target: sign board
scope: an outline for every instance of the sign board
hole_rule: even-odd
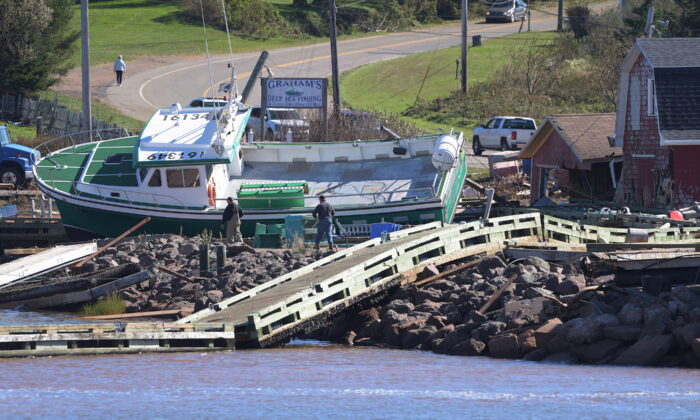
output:
[[[327,84],[327,79],[274,78],[262,80],[265,86],[264,92],[266,96],[265,101],[267,107],[278,108],[322,108],[325,103],[326,92],[323,87]]]
[[[327,102],[328,78],[261,78],[261,116],[267,116],[267,108],[318,108],[322,109],[323,115],[323,136],[326,141],[328,132],[327,125],[328,118],[327,113]],[[260,128],[261,138],[264,138],[265,128],[265,118],[260,118]]]

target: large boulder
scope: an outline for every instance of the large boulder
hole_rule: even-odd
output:
[[[534,335],[536,342],[537,348],[546,348],[548,345],[551,338],[557,333],[557,329],[564,323],[558,318],[553,318],[548,320],[534,331]]]
[[[595,316],[591,316],[584,318],[577,318],[569,321],[570,327],[566,337],[569,342],[576,344],[592,343],[602,339],[604,335],[603,331],[605,327],[619,324],[618,320],[615,316],[608,314],[603,314]]]
[[[485,347],[484,343],[469,337],[464,328],[458,328],[453,331],[445,336],[445,337],[437,346],[432,348],[435,352],[443,354],[472,356],[481,354]]]
[[[415,308],[413,304],[407,300],[401,300],[398,299],[391,301],[387,307],[388,310],[392,310],[396,312],[401,314],[405,314],[411,311]]]
[[[674,344],[674,340],[672,335],[668,334],[666,335],[651,335],[642,337],[635,343],[626,349],[616,358],[611,363],[621,365],[632,365],[647,366],[658,365],[662,359],[672,348]]]
[[[402,347],[405,349],[410,349],[415,348],[428,342],[432,339],[437,332],[437,328],[430,326],[425,326],[425,327],[407,330],[403,336],[403,340]]]
[[[502,322],[496,321],[487,321],[480,326],[471,331],[471,337],[479,341],[486,343],[493,337],[499,334],[506,328],[506,324]]]
[[[623,341],[608,339],[604,339],[591,344],[572,347],[572,351],[576,356],[580,360],[587,363],[596,363],[602,361],[607,358],[611,358],[623,345]]]
[[[501,268],[505,268],[506,264],[498,257],[495,256],[491,257],[487,257],[482,260],[476,267],[477,271],[483,276],[487,274],[489,269]]]
[[[638,340],[642,333],[642,328],[638,326],[632,325],[612,325],[604,328],[603,332],[605,337],[613,340],[630,341],[634,341]]]
[[[495,358],[516,359],[520,356],[520,349],[517,336],[514,334],[509,333],[496,336],[488,340],[488,347],[490,355]]]
[[[556,291],[559,295],[573,295],[577,293],[583,289],[586,285],[586,281],[584,275],[566,275],[562,282],[559,285]]]
[[[557,291],[561,283],[566,276],[562,274],[558,273],[549,273],[544,279],[544,287],[548,290],[555,292]]]
[[[544,308],[543,304],[546,298],[542,297],[537,297],[532,299],[512,300],[505,303],[505,318],[508,325],[511,328],[519,327],[540,322],[544,315]]]
[[[525,258],[523,264],[527,265],[531,265],[535,267],[539,271],[543,273],[549,273],[551,269],[550,264],[546,261],[541,258],[534,256],[530,256]]]
[[[627,302],[621,309],[617,316],[621,324],[626,325],[637,325],[642,323],[643,319],[643,313],[642,308],[631,303],[632,302]]]

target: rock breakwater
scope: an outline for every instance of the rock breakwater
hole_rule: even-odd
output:
[[[597,364],[700,367],[700,302],[689,287],[681,285],[654,297],[636,288],[620,288],[613,285],[614,275],[586,277],[577,266],[551,264],[537,257],[530,257],[509,266],[499,257],[487,257],[475,266],[418,286],[407,284],[394,291],[386,304],[359,311],[342,313],[330,328],[322,333],[322,338],[351,345],[376,345],[405,349],[428,350],[441,354],[471,356],[482,355],[498,358]],[[512,277],[516,278],[483,314],[478,310]]]

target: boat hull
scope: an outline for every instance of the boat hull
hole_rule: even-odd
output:
[[[200,234],[206,229],[212,232],[215,237],[226,234],[221,227],[221,213],[201,214],[180,214],[164,212],[160,215],[131,213],[121,211],[96,208],[85,204],[76,204],[58,199],[56,202],[62,217],[64,225],[71,239],[78,240],[99,237],[115,237],[135,225],[147,216],[152,217],[150,221],[133,234],[151,234],[170,233],[191,236]],[[337,211],[337,219],[341,224],[366,223],[374,223],[383,221],[404,220],[408,224],[419,224],[443,219],[443,210],[438,201],[431,206],[423,204],[397,206],[381,209],[357,208]],[[243,236],[250,237],[254,235],[256,224],[282,224],[287,214],[304,214],[291,211],[287,213],[255,214],[245,214],[242,222],[241,229]]]

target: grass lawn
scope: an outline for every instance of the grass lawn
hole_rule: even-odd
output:
[[[414,104],[420,92],[420,99],[427,101],[447,96],[453,91],[459,88],[459,79],[455,78],[456,68],[456,60],[461,56],[461,47],[457,46],[441,50],[420,53],[396,59],[372,64],[342,73],[341,78],[341,98],[343,106],[358,109],[400,113]],[[484,40],[481,47],[468,47],[468,69],[469,85],[485,80],[507,62],[510,51],[525,44],[519,40],[536,38],[545,42],[552,42],[556,32],[531,32]],[[439,127],[448,132],[451,127],[442,127],[437,124],[413,118],[404,118],[415,123],[423,130],[435,132]],[[470,138],[473,127],[453,127],[465,131],[465,137]],[[421,90],[424,77],[425,82]]]
[[[179,0],[113,0],[113,1],[91,2],[89,6],[90,28],[90,46],[91,64],[112,63],[118,55],[123,55],[126,61],[133,60],[136,56],[155,55],[168,55],[197,56],[206,54],[202,22],[183,15]],[[232,35],[232,46],[235,52],[269,49],[316,41],[314,38],[288,39],[282,38],[262,40],[236,37]],[[211,53],[228,53],[228,43],[225,32],[207,25],[207,36]],[[80,5],[76,3],[73,24],[76,29],[80,29]],[[76,66],[80,63],[80,50],[72,57]],[[291,1],[278,0],[273,3],[291,3]]]
[[[13,143],[18,143],[24,139],[31,139],[36,138],[36,128],[29,126],[17,126],[9,123],[5,121],[0,121],[0,125],[7,125],[10,135],[11,139]]]
[[[116,124],[121,127],[126,128],[140,128],[144,126],[144,122],[138,120],[127,116],[120,113],[116,110],[102,103],[93,97],[92,100],[92,114],[95,119],[100,121],[104,121],[111,124]],[[68,95],[59,94],[54,91],[40,92],[43,101],[52,102],[57,95],[59,105],[64,106],[70,110],[78,113],[82,111],[82,100]]]

